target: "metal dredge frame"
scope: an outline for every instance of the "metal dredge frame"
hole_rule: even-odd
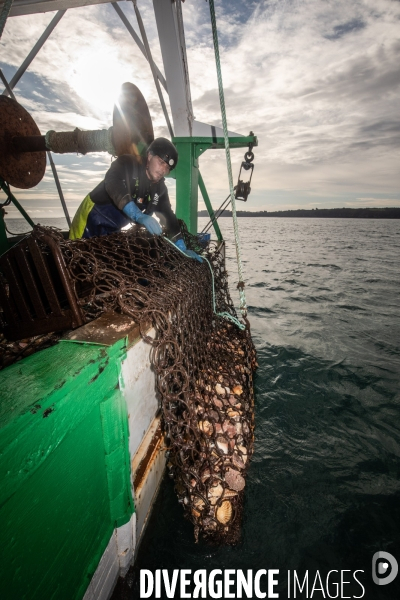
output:
[[[214,213],[199,170],[198,157],[208,149],[224,148],[224,139],[222,129],[196,121],[193,114],[182,15],[181,0],[153,0],[153,4],[164,66],[165,78],[146,52],[146,40],[141,41],[117,2],[110,2],[139,48],[151,65],[153,73],[169,95],[174,135],[172,140],[178,149],[180,160],[173,175],[176,179],[176,215],[186,223],[190,233],[197,233],[198,193],[199,185],[210,216]],[[59,10],[10,81],[6,81],[4,74],[0,72],[0,76],[5,86],[3,95],[11,95],[12,90],[20,79],[68,9],[92,4],[109,3],[107,0],[15,0],[10,12],[10,17]],[[255,135],[244,136],[229,132],[229,144],[231,148],[247,147],[250,143],[257,146],[257,139]],[[0,254],[7,250],[12,240],[7,240],[2,220],[0,220]],[[62,193],[55,167],[51,166],[61,199]],[[217,238],[222,241],[220,230],[216,228]],[[136,0],[132,0],[136,11]]]

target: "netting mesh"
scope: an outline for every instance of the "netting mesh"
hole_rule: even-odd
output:
[[[139,323],[143,337],[151,346],[151,362],[155,372],[169,456],[168,467],[175,484],[175,489],[187,517],[193,522],[196,540],[200,534],[214,543],[236,543],[239,537],[246,472],[253,449],[254,415],[253,374],[256,367],[256,354],[248,329],[242,330],[219,316],[213,311],[213,292],[215,296],[216,312],[226,312],[237,317],[229,292],[223,256],[213,243],[201,253],[209,262],[213,271],[215,286],[214,293],[209,265],[184,256],[162,236],[150,236],[143,230],[134,229],[96,238],[76,240],[64,240],[60,232],[37,226],[32,233],[46,249],[43,235],[52,234],[61,249],[76,295],[87,322],[110,310],[125,313]],[[196,238],[188,233],[182,225],[187,247],[200,251]],[[148,337],[149,325],[156,333]]]

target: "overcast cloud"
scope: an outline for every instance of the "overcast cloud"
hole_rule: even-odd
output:
[[[229,129],[247,135],[251,129],[258,136],[252,194],[245,208],[271,210],[302,207],[365,206],[400,206],[399,144],[400,138],[399,90],[400,86],[400,3],[396,0],[351,1],[279,0],[252,2],[215,0]],[[148,102],[157,135],[168,134],[147,63],[110,4],[69,9],[14,90],[18,99],[32,115],[43,134],[49,129],[70,130],[78,126],[85,129],[111,126],[114,99],[122,82],[131,81],[138,85]],[[208,4],[203,0],[186,0],[183,9],[194,113],[197,120],[221,126],[220,112]],[[54,155],[69,208],[72,215],[82,199],[101,179],[110,163],[111,157],[101,154],[83,157]],[[55,13],[9,18],[2,36],[0,65],[9,81]],[[46,176],[35,190],[15,191],[33,217],[61,215],[54,182],[49,169]],[[210,151],[201,156],[200,167],[213,203],[217,205],[229,193],[223,151]],[[142,14],[156,63],[163,70],[151,1],[139,0],[138,5]],[[138,29],[131,2],[119,2],[137,33]],[[234,173],[236,178],[244,150],[232,152]],[[174,199],[174,181],[167,184]]]

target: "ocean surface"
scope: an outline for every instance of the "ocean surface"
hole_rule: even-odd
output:
[[[194,541],[192,524],[184,520],[169,478],[164,479],[135,564],[112,598],[139,598],[139,569],[175,569],[243,569],[279,569],[277,590],[280,598],[343,598],[362,597],[371,600],[393,600],[400,597],[400,576],[385,586],[372,582],[372,556],[379,551],[390,552],[400,564],[400,220],[339,219],[241,218],[239,222],[249,316],[260,365],[255,377],[256,419],[255,453],[248,473],[241,544],[235,547],[211,547]],[[236,298],[237,273],[231,219],[219,220],[227,245],[227,262],[232,294]],[[309,586],[293,595],[294,570],[302,582],[307,571]],[[267,591],[266,576],[262,577],[262,589]],[[390,572],[390,565],[380,581]],[[288,570],[292,577],[288,587]]]

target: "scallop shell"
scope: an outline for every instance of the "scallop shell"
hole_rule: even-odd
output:
[[[216,517],[218,521],[222,524],[226,524],[231,520],[232,514],[232,506],[230,501],[226,500],[221,503],[221,505],[217,508],[216,513]]]
[[[220,383],[217,383],[215,387],[216,392],[218,395],[225,396],[225,388],[220,385]]]
[[[225,490],[223,496],[224,499],[232,498],[237,496],[238,494],[239,493],[228,488],[225,488]]]
[[[193,507],[198,510],[200,511],[204,508],[205,504],[205,503],[202,498],[198,497],[199,496],[194,496],[193,499]]]
[[[219,483],[215,486],[210,488],[208,494],[208,498],[211,504],[215,505],[218,500],[220,499],[223,494],[224,490],[223,486]]]
[[[240,414],[239,412],[232,409],[233,408],[228,408],[227,413],[227,415],[231,418],[233,418],[237,416],[240,416]]]
[[[216,443],[217,447],[225,454],[228,454],[228,445],[227,440],[223,437],[218,437]]]
[[[242,475],[237,471],[233,469],[228,469],[225,474],[225,480],[228,485],[231,489],[239,492],[244,489],[245,485],[245,481]]]
[[[231,423],[227,418],[223,423],[222,428],[225,434],[226,433],[231,438],[233,438],[236,434],[237,433],[235,425],[231,424]]]
[[[242,445],[238,445],[237,447],[240,453],[243,455],[247,456],[247,448]]]
[[[199,421],[199,429],[204,433],[207,435],[211,435],[213,431],[213,429],[212,425],[209,421],[205,420],[203,421]]]
[[[205,469],[201,474],[201,481],[204,483],[210,476],[210,471],[209,469]]]
[[[233,394],[237,395],[241,395],[243,392],[243,390],[242,385],[238,384],[239,385],[235,385],[235,386],[232,390]]]
[[[222,409],[223,407],[223,402],[220,400],[215,396],[214,398],[213,396],[213,404],[219,408]]]
[[[242,458],[235,452],[234,453],[232,457],[232,461],[235,467],[242,469],[245,467],[245,464]]]

